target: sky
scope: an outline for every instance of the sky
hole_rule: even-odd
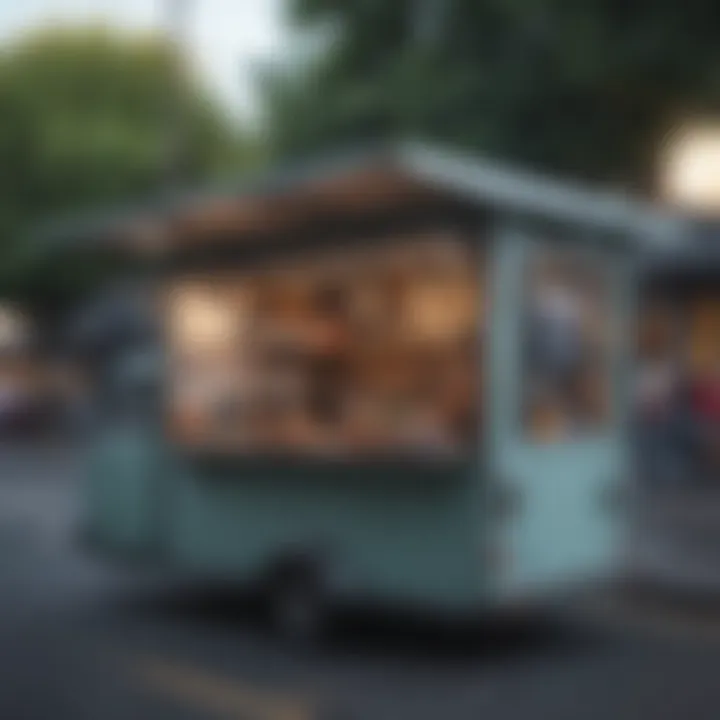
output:
[[[285,0],[174,0],[185,3],[188,7],[184,33],[188,54],[231,111],[251,117],[258,108],[252,85],[252,68],[254,63],[274,58],[282,53],[288,33],[283,21],[283,7]],[[124,27],[159,28],[167,27],[167,9],[173,0],[0,0],[0,39],[8,39],[36,26],[56,23],[91,22],[99,20]]]

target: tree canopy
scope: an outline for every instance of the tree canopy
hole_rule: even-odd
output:
[[[39,222],[100,209],[156,193],[171,171],[185,182],[195,182],[241,165],[247,158],[250,146],[187,67],[183,66],[169,44],[154,36],[123,32],[100,27],[69,27],[39,31],[2,48],[0,62],[0,293],[47,303],[80,289],[85,279],[78,264],[43,267],[44,249],[29,242],[29,234]]]
[[[575,3],[556,0],[367,0],[294,0],[291,4],[293,19],[299,29],[322,27],[329,40],[327,51],[301,71],[277,69],[269,78],[266,91],[272,140],[281,153],[304,151],[332,142],[344,142],[358,138],[414,135],[441,140],[552,171],[644,189],[651,187],[657,151],[667,131],[690,115],[714,110],[720,99],[720,49],[714,29],[720,21],[720,6],[707,0],[641,2],[637,0],[585,0]]]

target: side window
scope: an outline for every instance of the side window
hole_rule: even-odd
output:
[[[525,270],[523,310],[522,364],[521,373],[522,392],[521,407],[524,434],[536,443],[557,442],[600,432],[609,419],[612,391],[609,347],[611,327],[611,294],[610,269],[598,257],[562,248],[543,248],[530,253]]]

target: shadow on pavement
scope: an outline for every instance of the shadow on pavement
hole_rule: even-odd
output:
[[[547,659],[549,655],[572,655],[591,653],[608,640],[608,631],[555,612],[540,612],[501,616],[497,614],[459,618],[427,613],[391,610],[386,608],[344,606],[333,611],[329,631],[312,650],[325,656],[340,659],[345,656],[448,664],[483,661],[493,662],[521,662],[535,658]],[[225,586],[185,586],[124,595],[114,600],[114,612],[156,622],[177,622],[200,629],[212,627],[231,633],[265,635],[271,633],[258,597],[252,593]]]

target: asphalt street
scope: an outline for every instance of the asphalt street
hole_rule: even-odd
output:
[[[146,575],[141,577],[86,556],[73,542],[73,530],[81,504],[82,452],[71,448],[0,448],[0,720],[77,720],[223,718],[254,720],[423,720],[552,718],[557,719],[717,718],[720,713],[720,611],[706,610],[701,614],[682,606],[609,598],[587,612],[586,620],[536,619],[522,627],[463,622],[452,627],[431,618],[390,617],[381,613],[344,613],[326,643],[313,649],[294,647],[272,636],[251,602],[236,590],[186,584]]]

